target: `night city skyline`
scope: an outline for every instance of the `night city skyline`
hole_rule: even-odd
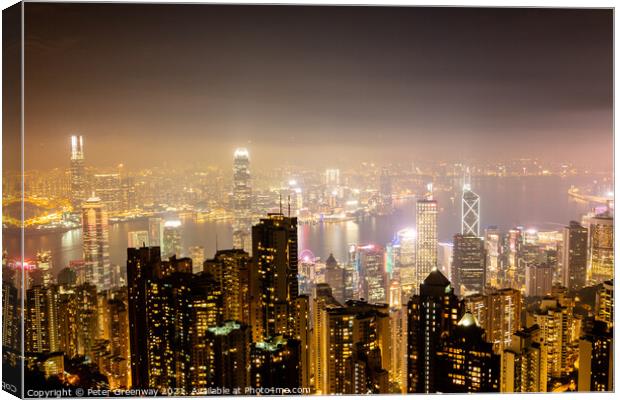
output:
[[[615,205],[613,163],[613,9],[596,9],[137,4],[21,3],[3,11],[3,100],[2,333],[3,390],[24,398],[142,396],[516,393],[614,392],[614,225]],[[19,46],[24,45],[23,143],[19,135]],[[20,6],[24,13],[24,44],[19,42]]]

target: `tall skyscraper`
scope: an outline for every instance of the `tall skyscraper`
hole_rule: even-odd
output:
[[[452,265],[452,278],[456,293],[462,295],[473,292],[482,293],[486,283],[486,252],[483,239],[477,236],[456,234],[454,238]]]
[[[611,329],[614,324],[614,283],[613,278],[612,280],[603,282],[603,283],[597,292],[596,301],[596,319],[605,322]]]
[[[148,358],[149,350],[148,341],[144,339],[148,332],[147,305],[147,290],[150,281],[155,280],[155,270],[161,268],[161,260],[159,247],[128,248],[127,256],[128,301],[131,357],[131,371],[133,388],[149,388]]]
[[[388,387],[391,356],[390,357],[389,309],[387,304],[370,304],[364,301],[349,300],[343,307],[334,300],[327,287],[320,286],[315,297],[315,318],[314,347],[317,352],[314,358],[315,383],[318,394],[354,394],[385,393]]]
[[[249,310],[256,315],[251,316],[252,325],[255,330],[254,341],[260,341],[278,335],[288,336],[293,327],[293,304],[298,295],[298,256],[297,217],[287,217],[281,214],[269,214],[267,218],[262,218],[258,224],[252,227],[253,256],[256,264],[252,272],[258,274],[255,278],[251,276],[250,293],[253,303]]]
[[[71,175],[71,199],[74,209],[80,208],[82,202],[87,199],[87,182],[84,163],[84,157],[83,136],[72,135],[71,138],[71,163],[70,167]]]
[[[573,370],[572,355],[572,341],[574,320],[572,307],[568,304],[564,304],[561,298],[547,296],[541,302],[536,309],[527,314],[527,328],[535,324],[539,326],[541,331],[540,337],[547,353],[547,373],[548,379],[565,377]]]
[[[528,264],[525,269],[525,295],[529,297],[542,297],[550,294],[553,286],[553,278],[554,268],[548,264],[542,263],[541,264],[535,263],[533,264]]]
[[[196,275],[192,274],[191,260],[172,257],[169,261],[161,261],[158,247],[143,247],[138,249],[129,248],[127,266],[128,288],[129,323],[133,387],[139,388],[150,388],[162,390],[174,388],[187,392],[191,390],[191,376],[193,340],[194,327],[199,326],[204,329],[222,323],[221,298],[212,300],[220,306],[213,310],[208,305],[211,296],[217,295],[218,285],[209,274],[203,273]],[[201,312],[206,308],[205,318]]]
[[[240,249],[233,249],[231,250],[218,250],[213,259],[205,260],[204,267],[204,271],[212,275],[218,282],[222,291],[224,302],[224,320],[231,320],[249,322],[243,315],[249,306],[249,268],[250,258],[248,253]]]
[[[189,249],[189,256],[192,260],[193,269],[193,273],[198,273],[203,271],[203,266],[205,259],[205,252],[204,247],[200,246],[190,246]]]
[[[252,223],[252,196],[249,153],[247,149],[243,148],[239,148],[234,151],[233,168],[233,179],[232,208],[234,213],[233,220],[233,247],[239,249],[243,249],[250,252],[250,235]]]
[[[110,265],[109,242],[109,231],[108,216],[106,208],[101,202],[99,198],[93,197],[83,203],[82,208],[83,255],[85,265],[86,281],[97,286],[99,290],[105,290],[109,288],[111,282],[110,277],[111,270]]]
[[[251,387],[255,389],[266,388],[286,388],[291,389],[301,387],[300,376],[301,378],[300,358],[301,344],[298,340],[292,339],[287,339],[281,336],[275,336],[267,340],[253,343],[251,349],[250,378]]]
[[[525,392],[547,392],[547,354],[543,344],[540,339],[540,328],[537,324],[532,326],[515,332],[511,345],[502,351],[501,380],[500,390],[502,393]]]
[[[471,313],[465,312],[450,335],[446,337],[437,356],[438,360],[437,383],[436,390],[443,393],[464,393],[499,392],[500,370],[500,356],[493,352],[492,345],[485,340],[484,330],[480,327]]]
[[[431,271],[420,287],[418,295],[413,295],[407,305],[408,356],[407,369],[407,393],[434,393],[438,391],[438,375],[445,373],[439,367],[439,360],[437,353],[442,350],[443,338],[451,336],[461,315],[462,305],[456,296],[448,279],[436,269]]]
[[[493,288],[486,288],[484,294],[476,294],[466,297],[464,300],[465,309],[472,313],[482,328],[485,330],[486,340],[493,344],[494,351],[499,353],[511,344],[514,333],[520,329],[521,325],[521,314],[522,308],[521,291],[510,288],[497,289]]]
[[[579,353],[578,390],[587,392],[592,391],[613,391],[613,345],[613,335],[607,324],[602,321],[594,321],[593,327],[587,331],[585,335],[579,340]]]
[[[207,329],[205,339],[207,343],[204,364],[196,363],[193,372],[193,381],[192,388],[198,394],[204,388],[226,388],[231,391],[239,386],[244,391],[250,384],[250,368],[251,362],[250,355],[251,335],[249,326],[233,321],[227,321],[221,325],[213,327]],[[201,373],[205,373],[203,379],[196,379]]]
[[[396,264],[399,274],[400,282],[403,294],[407,298],[414,292],[414,288],[417,284],[416,277],[415,255],[416,249],[417,233],[415,229],[411,228],[406,228],[397,232],[397,242],[398,248],[396,251]]]
[[[417,237],[416,246],[416,278],[414,286],[414,292],[418,290],[419,286],[437,265],[437,248],[438,244],[437,229],[437,202],[429,198],[418,200],[416,204]]]
[[[164,223],[163,232],[163,241],[161,249],[162,249],[162,257],[167,258],[174,256],[180,257],[182,252],[181,233],[181,228],[182,224],[180,220],[169,220]]]
[[[613,217],[609,210],[590,219],[590,263],[591,269],[590,274],[592,282],[597,284],[614,278],[614,234]]]
[[[465,236],[468,235],[472,235],[478,237],[480,236],[480,197],[471,190],[471,185],[467,182],[463,187],[461,217],[461,234]]]
[[[358,297],[373,303],[387,302],[388,277],[385,268],[385,259],[383,249],[376,245],[370,244],[362,246],[356,246],[355,257],[355,264],[359,279]]]
[[[60,338],[58,328],[58,294],[57,287],[53,285],[49,286],[36,285],[26,291],[25,306],[24,314],[25,318],[25,351],[32,353],[50,353],[59,351],[60,345]]]
[[[561,260],[562,272],[562,285],[573,291],[577,291],[585,287],[587,279],[588,247],[588,230],[575,221],[571,221],[568,226],[563,228],[563,236]]]

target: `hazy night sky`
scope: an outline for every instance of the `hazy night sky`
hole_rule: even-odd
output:
[[[571,160],[611,169],[613,129],[612,90],[612,10],[494,9],[177,5],[70,4],[26,4],[26,169],[68,165],[69,134],[84,134],[87,165],[112,165],[122,161],[131,167],[199,160],[228,166],[235,146],[249,146],[253,159],[264,166],[297,161],[340,165],[369,159],[382,163],[400,159],[534,157],[552,160]]]

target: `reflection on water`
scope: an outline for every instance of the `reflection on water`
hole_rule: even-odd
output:
[[[481,196],[481,227],[496,225],[503,229],[519,225],[544,229],[557,229],[573,219],[577,219],[591,207],[586,203],[574,201],[566,193],[571,184],[580,185],[589,182],[590,178],[575,178],[565,179],[556,177],[499,178],[485,177],[472,180],[472,187]],[[346,261],[348,244],[373,242],[384,245],[393,238],[398,230],[415,225],[415,199],[396,203],[397,208],[394,214],[387,216],[368,217],[355,221],[300,226],[299,231],[300,250],[309,249],[317,256],[325,259],[331,251],[339,261]],[[56,271],[69,264],[69,260],[82,259],[81,230],[73,230],[68,232],[25,236],[25,257],[33,257],[37,250],[51,250],[54,258],[54,267]],[[185,252],[192,246],[204,246],[207,258],[215,253],[216,237],[219,248],[230,248],[232,244],[232,229],[227,222],[196,222],[186,219],[183,223],[182,243]],[[454,184],[455,191],[435,193],[440,209],[438,217],[439,241],[451,241],[452,235],[460,230],[460,201],[459,184]],[[116,224],[110,226],[110,252],[112,263],[125,265],[126,259],[127,235],[129,231],[147,230],[148,220],[141,220]],[[6,237],[5,242],[10,254],[18,249],[18,237]]]

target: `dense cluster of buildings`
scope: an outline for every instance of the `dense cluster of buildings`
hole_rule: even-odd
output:
[[[126,266],[111,266],[109,252],[109,213],[123,208],[133,191],[114,193],[102,188],[89,197],[85,175],[82,137],[73,137],[71,157],[71,199],[81,215],[83,259],[53,275],[49,267],[50,254],[41,251],[33,268],[3,260],[3,336],[4,362],[19,360],[20,314],[25,318],[24,366],[29,373],[41,373],[49,384],[122,389],[153,388],[164,394],[189,395],[209,394],[215,389],[241,390],[240,394],[271,388],[302,394],[431,393],[590,391],[613,391],[613,214],[609,208],[585,215],[581,221],[572,221],[559,232],[539,232],[518,227],[505,232],[493,227],[481,229],[480,199],[468,181],[463,185],[461,227],[449,247],[438,243],[437,226],[438,207],[431,184],[416,204],[417,229],[402,229],[388,245],[350,243],[347,260],[337,260],[332,254],[324,261],[310,254],[299,254],[298,228],[299,204],[290,194],[298,193],[293,182],[285,200],[280,199],[279,210],[255,220],[248,150],[238,149],[234,155],[232,202],[234,210],[233,249],[218,249],[212,258],[206,258],[204,248],[196,245],[183,255],[180,221],[151,216],[147,230],[129,232]],[[393,206],[389,173],[382,171],[376,196],[377,213],[390,213]],[[325,183],[336,202],[342,189],[339,170],[331,169],[325,172]],[[99,175],[96,187],[123,187],[123,178]]]

